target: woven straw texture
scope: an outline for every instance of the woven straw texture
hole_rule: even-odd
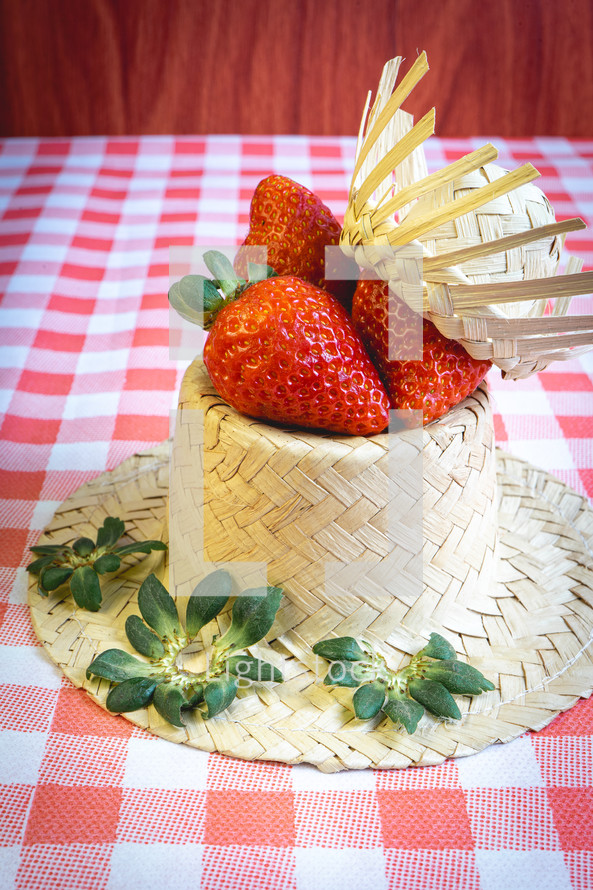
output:
[[[593,341],[593,317],[566,315],[573,295],[592,292],[593,272],[581,272],[582,262],[568,257],[564,274],[557,274],[565,234],[586,227],[580,218],[556,222],[553,209],[543,192],[531,183],[540,173],[529,163],[509,173],[492,163],[499,153],[490,143],[429,175],[422,145],[435,131],[435,109],[430,110],[417,124],[399,107],[428,70],[426,54],[421,53],[405,76],[398,81],[401,58],[392,59],[384,68],[374,104],[369,110],[370,96],[362,116],[355,166],[341,240],[342,247],[364,267],[373,268],[403,300],[430,319],[446,337],[457,339],[475,358],[492,360],[509,377],[525,377],[546,367],[552,361],[572,358],[591,348]]]
[[[432,256],[474,247],[486,242],[509,237],[555,223],[554,210],[544,193],[534,183],[528,183],[481,206],[471,213],[453,219],[418,239]],[[449,280],[457,274],[458,284],[500,283],[545,278],[556,274],[563,246],[563,237],[556,235],[551,235],[492,254],[480,255],[463,263],[463,267],[449,267]],[[409,222],[450,201],[456,201],[501,178],[508,172],[496,164],[486,164],[477,170],[467,173],[450,183],[418,199],[406,217]],[[486,312],[501,317],[525,316],[533,310],[534,300],[490,306]],[[431,304],[437,303],[436,286],[443,277],[436,268],[433,272],[428,261],[425,275],[431,295]],[[475,313],[480,315],[480,307],[476,307]]]
[[[418,430],[394,432],[373,437],[336,437],[279,429],[241,415],[219,398],[203,366],[197,361],[186,371],[180,393],[181,418],[195,444],[194,419],[203,422],[203,458],[197,447],[181,447],[184,462],[205,467],[196,492],[192,492],[187,472],[183,478],[183,499],[169,510],[172,524],[178,511],[182,520],[175,523],[176,559],[196,553],[195,524],[187,521],[188,513],[198,517],[203,499],[205,557],[212,563],[259,563],[267,567],[267,582],[282,587],[291,604],[291,629],[299,655],[303,643],[310,646],[330,634],[365,635],[372,643],[413,653],[420,637],[446,628],[462,654],[461,633],[486,637],[482,613],[500,613],[491,592],[497,531],[495,463],[491,409],[486,392],[481,389],[447,414],[446,421]]]
[[[473,699],[458,697],[463,716],[460,722],[439,722],[426,715],[413,737],[397,730],[389,721],[357,721],[352,711],[350,690],[325,688],[319,681],[326,669],[312,654],[309,643],[333,628],[346,632],[349,620],[335,624],[340,603],[329,604],[319,617],[309,623],[290,595],[285,598],[266,642],[251,651],[282,666],[285,682],[271,687],[267,684],[243,690],[228,711],[207,722],[193,711],[184,730],[166,724],[152,708],[126,715],[133,723],[171,741],[242,758],[314,763],[325,772],[369,767],[393,768],[440,763],[445,758],[469,755],[495,742],[509,741],[528,729],[541,728],[593,689],[593,660],[590,649],[593,624],[593,513],[585,500],[553,477],[499,451],[497,472],[499,536],[496,572],[488,599],[496,611],[480,613],[472,627],[446,636],[455,640],[461,657],[468,659],[496,684],[496,690]],[[165,579],[168,568],[161,554],[153,554],[104,585],[104,603],[99,614],[76,609],[65,587],[42,600],[32,579],[29,596],[33,625],[49,656],[75,685],[84,687],[103,708],[110,684],[84,676],[87,666],[97,653],[113,646],[129,649],[123,627],[128,614],[138,613],[137,590],[143,578],[152,570]],[[131,537],[155,537],[164,522],[168,492],[168,444],[131,458],[115,470],[84,486],[60,508],[40,540],[54,543],[93,533],[107,514],[119,515],[128,523]],[[392,641],[386,651],[394,667],[405,662],[411,647],[411,635],[390,636],[398,621],[392,616],[379,616],[384,626],[370,623],[367,638]],[[228,626],[228,612],[217,618],[221,632]],[[326,629],[315,623],[331,613]],[[361,627],[361,616],[355,613],[356,627]],[[204,635],[202,642],[206,647],[212,638]],[[422,647],[418,638],[413,651]]]

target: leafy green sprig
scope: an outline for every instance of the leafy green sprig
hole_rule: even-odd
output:
[[[231,596],[232,579],[226,570],[216,570],[200,581],[189,598],[183,628],[174,600],[153,573],[145,579],[138,592],[138,604],[142,617],[133,614],[126,619],[125,632],[133,648],[148,660],[142,660],[122,649],[109,649],[98,655],[87,668],[87,678],[95,676],[107,679],[116,684],[107,695],[106,706],[111,712],[130,712],[153,704],[160,715],[174,726],[184,727],[183,712],[198,707],[207,720],[226,709],[236,696],[241,680],[283,682],[282,674],[276,667],[241,651],[262,640],[272,627],[282,596],[281,589],[274,587],[251,588],[236,598],[232,606],[230,626],[226,632],[213,640],[206,669],[195,673],[180,666],[180,656],[202,629],[222,611]]]
[[[267,278],[276,277],[274,269],[266,264],[247,262],[248,280],[238,276],[228,258],[219,251],[211,250],[204,253],[203,259],[213,278],[209,280],[205,275],[192,274],[184,276],[181,280],[174,282],[169,291],[168,298],[171,305],[184,319],[207,330],[211,328],[219,311],[225,306],[237,300],[248,287]]]
[[[415,731],[425,709],[437,717],[460,719],[461,714],[452,694],[477,695],[495,688],[476,668],[458,660],[453,646],[439,634],[432,633],[426,646],[412,658],[409,664],[396,671],[389,668],[384,657],[366,643],[360,643],[350,636],[320,641],[313,646],[314,653],[332,662],[323,684],[355,688],[353,699],[354,710],[358,719],[365,720],[373,718],[381,711],[395,723],[401,724],[410,735]]]
[[[78,607],[97,612],[101,606],[102,598],[99,576],[120,569],[122,557],[134,553],[149,553],[153,550],[167,550],[167,545],[160,541],[152,540],[116,546],[125,531],[125,524],[121,519],[108,516],[98,531],[96,542],[87,537],[78,538],[70,545],[40,545],[29,548],[38,557],[27,566],[27,571],[38,576],[38,592],[44,597],[67,582]]]

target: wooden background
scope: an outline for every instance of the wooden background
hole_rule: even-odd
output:
[[[0,0],[0,134],[6,136],[62,136],[91,134],[226,133],[263,134],[356,134],[367,90],[375,90],[384,60],[402,54],[410,65],[419,50],[426,49],[431,69],[407,107],[417,116],[436,105],[438,136],[528,136],[540,134],[593,138],[593,0],[361,0]]]

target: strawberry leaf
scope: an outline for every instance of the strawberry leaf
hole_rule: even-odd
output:
[[[192,687],[184,689],[184,694],[186,701],[185,707],[189,708],[193,708],[199,703],[203,701],[203,692],[204,688],[202,683],[194,681]]]
[[[312,647],[314,653],[330,661],[368,661],[369,655],[363,651],[354,638],[347,636],[320,641]]]
[[[248,277],[248,283],[251,284],[273,277],[277,277],[277,274],[273,268],[266,264],[262,264],[248,261],[247,265]]]
[[[249,655],[235,655],[226,659],[226,664],[230,673],[241,679],[245,678],[254,681],[264,682],[267,681],[283,682],[283,675],[275,666]]]
[[[176,606],[172,598],[162,583],[158,580],[154,574],[150,574],[143,582],[138,593],[138,603],[142,616],[148,625],[156,631],[159,636],[173,639],[182,633]]]
[[[87,680],[93,675],[115,682],[121,682],[127,679],[150,675],[153,670],[152,666],[140,660],[133,655],[123,650],[114,648],[106,650],[95,657],[86,670]]]
[[[327,674],[324,680],[324,685],[333,685],[352,688],[357,687],[366,679],[370,679],[368,672],[361,668],[357,662],[343,661],[336,661],[331,664]]]
[[[447,640],[437,633],[430,633],[428,644],[417,654],[417,658],[423,656],[438,659],[456,659],[456,652],[453,646]]]
[[[106,701],[106,706],[109,711],[122,713],[134,711],[146,706],[151,700],[157,685],[154,679],[135,677],[130,679],[125,680],[111,690],[108,695]]]
[[[152,702],[157,711],[163,718],[173,725],[181,728],[185,725],[181,715],[181,709],[187,706],[187,702],[182,692],[179,687],[171,683],[162,683],[155,689]]]
[[[70,549],[65,545],[37,545],[29,548],[33,554],[40,555],[46,555],[53,554],[54,556],[62,552],[66,549]]]
[[[233,606],[231,625],[228,631],[214,645],[225,648],[230,646],[237,649],[246,648],[263,639],[272,626],[283,594],[281,588],[271,587],[250,589],[237,598]]]
[[[96,572],[102,574],[117,571],[121,565],[121,561],[119,557],[112,553],[105,553],[94,561],[93,565]]]
[[[457,660],[441,660],[429,664],[423,667],[422,672],[428,678],[439,682],[451,693],[470,695],[478,695],[485,691],[490,691],[494,689],[494,685],[482,675],[480,671],[468,664]]]
[[[202,628],[216,617],[225,606],[230,596],[232,588],[231,575],[226,571],[221,569],[211,573],[199,582],[194,589],[188,602],[186,614],[186,629],[189,637],[193,638]]]
[[[211,681],[204,687],[203,695],[207,710],[205,718],[209,719],[226,709],[232,702],[236,695],[238,687],[238,681],[235,676],[217,678]]]
[[[49,566],[42,571],[41,582],[46,591],[53,591],[57,589],[70,579],[73,574],[73,570],[72,567]]]
[[[95,542],[91,539],[87,537],[83,537],[74,541],[72,548],[79,556],[84,557],[89,556],[95,548]]]
[[[356,716],[359,720],[366,720],[371,719],[377,715],[381,709],[385,700],[386,692],[385,683],[378,681],[373,681],[359,686],[353,696],[353,704]]]
[[[102,601],[102,597],[99,579],[93,567],[89,565],[85,565],[77,568],[72,574],[70,581],[70,590],[77,605],[81,608],[91,611],[98,611]]]
[[[129,641],[134,648],[141,654],[153,659],[161,659],[165,654],[165,649],[161,640],[155,633],[149,629],[139,616],[135,615],[131,615],[126,619],[125,626],[125,631]]]
[[[53,562],[55,558],[55,553],[40,556],[26,567],[26,571],[33,574],[39,574],[42,568],[49,565]]]
[[[206,328],[211,316],[217,312],[224,303],[224,299],[212,282],[203,275],[187,275],[170,287],[168,298],[171,305],[179,315],[188,321]]]
[[[113,547],[124,533],[125,529],[125,524],[121,519],[107,516],[101,528],[99,528],[97,536],[97,548],[101,547],[108,548]]]
[[[414,699],[425,707],[428,711],[436,716],[457,719],[461,719],[461,714],[455,701],[449,691],[439,682],[427,679],[411,678],[408,683],[408,689],[410,694]]]
[[[227,257],[219,251],[212,250],[204,252],[203,259],[208,269],[216,280],[218,285],[226,297],[232,296],[240,285],[245,285],[245,281],[238,278],[233,266]]]
[[[122,556],[134,553],[142,553],[149,554],[152,550],[163,551],[167,549],[167,545],[161,541],[155,540],[147,540],[149,541],[136,542],[115,548],[113,552],[121,557]]]
[[[382,709],[392,722],[401,724],[409,734],[414,734],[418,724],[424,713],[424,707],[418,702],[408,697],[389,690],[387,694],[387,702],[383,705]]]

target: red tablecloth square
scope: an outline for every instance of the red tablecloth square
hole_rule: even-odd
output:
[[[590,787],[593,783],[593,740],[590,735],[564,735],[554,736],[539,734],[534,734],[531,741],[533,750],[543,779],[548,787]]]
[[[132,344],[133,347],[142,347],[165,346],[169,346],[169,332],[168,328],[155,328],[148,329],[138,328],[134,333]]]
[[[6,414],[0,428],[0,436],[8,441],[37,444],[54,443],[61,425],[59,420],[38,419],[10,414]]]
[[[589,498],[589,499],[593,499],[593,469],[579,469],[579,477],[582,483],[584,490]]]
[[[50,351],[80,353],[83,346],[85,338],[82,334],[71,334],[63,331],[57,332],[40,329],[37,334],[34,344],[38,349],[51,350]]]
[[[62,277],[76,280],[93,281],[100,281],[103,277],[105,273],[105,269],[101,266],[97,267],[81,265],[76,265],[72,263],[65,263],[62,267],[60,273]],[[123,193],[120,197],[126,197]]]
[[[589,788],[558,788],[550,787],[547,792],[553,814],[555,826],[559,836],[561,845],[563,850],[591,851],[591,829],[593,825],[593,790]]]
[[[125,719],[111,715],[100,707],[83,691],[65,684],[60,690],[51,726],[52,732],[78,736],[93,736],[126,739],[130,737],[133,731],[133,725]]]
[[[128,369],[126,376],[124,389],[129,390],[142,390],[151,392],[163,391],[169,393],[174,389],[177,375],[175,370],[168,370],[145,368],[134,369]]]
[[[142,415],[128,415],[118,415],[113,432],[113,440],[131,440],[141,443],[151,443],[165,440],[169,434],[169,419],[161,417],[155,423],[155,418]]]
[[[246,139],[242,145],[242,152],[243,156],[272,156],[274,152],[274,141],[270,139],[265,140],[261,140]]]
[[[288,791],[267,791],[263,792],[233,791],[209,791],[207,797],[205,824],[205,842],[210,845],[238,845],[284,847],[295,845],[295,821],[293,799],[293,793]]]
[[[579,373],[572,373],[568,378],[566,373],[559,373],[547,370],[539,375],[539,379],[542,386],[546,391],[557,391],[561,392],[570,390],[570,392],[593,392],[593,383],[588,375]]]
[[[384,844],[385,848],[395,848],[435,850],[453,849],[458,850],[471,850],[474,846],[464,792],[457,789],[436,788],[429,790],[382,790],[377,792]]]
[[[34,537],[24,529],[7,527],[2,530],[2,537],[0,543],[0,557],[4,566],[16,568],[22,564],[23,554],[27,553],[29,544],[34,542],[29,538]],[[27,564],[33,558],[30,553],[25,556]]]
[[[75,315],[92,315],[96,306],[96,300],[87,298],[83,298],[53,294],[48,302],[47,309],[51,311],[65,313],[71,313]]]
[[[53,139],[51,140],[39,142],[37,149],[37,156],[54,155],[68,155],[71,149],[71,144],[70,140],[65,140]]]
[[[115,842],[122,796],[121,789],[113,787],[73,787],[55,784],[38,784],[32,802],[24,840],[24,844],[63,844],[86,843],[101,844]]]
[[[52,373],[24,370],[19,381],[19,389],[26,392],[48,395],[66,395],[70,391],[74,377],[72,374]],[[55,334],[56,339],[64,335],[61,334]],[[35,345],[40,346],[36,341]]]
[[[564,435],[567,439],[572,438],[578,438],[591,439],[593,432],[593,419],[591,416],[583,417],[572,417],[558,416],[557,420],[561,428]]]
[[[45,472],[41,471],[25,471],[0,469],[0,491],[10,493],[10,496],[19,500],[29,500],[36,501],[39,499],[45,476]]]

